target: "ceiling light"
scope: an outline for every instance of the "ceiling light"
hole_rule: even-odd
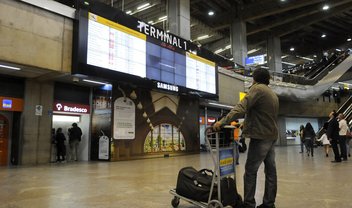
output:
[[[80,121],[80,116],[76,116],[60,115],[53,115],[53,118],[52,118],[54,122],[68,122],[72,123],[70,122],[79,123]]]
[[[167,16],[163,16],[158,19],[161,21],[163,21],[167,19]]]
[[[208,14],[209,16],[213,16],[215,14],[214,11],[209,11]]]
[[[291,46],[290,51],[294,51],[295,49],[296,48],[292,47]]]
[[[350,38],[348,38],[347,40],[349,43],[352,39]]]
[[[307,57],[305,57],[301,56],[297,56],[297,58],[299,58],[310,61],[311,61],[315,60]]]
[[[206,39],[210,37],[209,35],[203,35],[198,37],[197,36],[197,40],[202,40]]]
[[[328,10],[330,7],[328,5],[324,5],[322,9],[324,10]]]
[[[321,37],[321,38],[325,38],[326,36],[326,34],[322,34]]]
[[[334,49],[339,52],[343,51],[342,50],[338,48]]]
[[[256,52],[260,50],[261,49],[253,49],[249,51],[248,50],[247,54],[251,54]]]
[[[0,64],[0,68],[4,68],[14,70],[21,70],[21,68],[9,66]]]
[[[105,85],[109,84],[108,83],[96,81],[93,80],[83,79],[83,81],[95,84]]]
[[[313,55],[314,58],[317,58],[317,55]]]
[[[148,24],[153,24],[155,22],[152,21],[148,21]]]
[[[137,10],[140,10],[144,8],[149,6],[150,4],[151,3],[146,3],[142,5],[137,7]]]
[[[296,66],[296,64],[287,62],[281,62],[284,64],[292,66]]]
[[[218,49],[215,51],[213,52],[216,54],[220,53],[224,51],[225,50],[221,48],[219,49]]]
[[[133,11],[130,10],[126,11],[126,14],[131,14],[132,12]]]
[[[232,109],[234,106],[222,104],[218,103],[210,102],[207,104],[215,106],[228,108]]]

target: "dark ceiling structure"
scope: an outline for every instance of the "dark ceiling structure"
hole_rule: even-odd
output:
[[[267,54],[267,39],[271,36],[279,37],[281,42],[282,55],[282,59],[284,67],[301,64],[313,59],[318,59],[324,51],[331,50],[345,50],[352,45],[352,41],[348,38],[352,38],[352,0],[190,0],[191,28],[191,39],[209,50],[227,58],[231,58],[230,39],[230,25],[237,17],[245,21],[247,30],[247,41],[249,56],[263,54]],[[112,6],[163,29],[168,30],[167,18],[161,19],[168,14],[168,2],[173,0],[96,0]],[[73,2],[68,0],[58,0],[69,4]],[[210,17],[209,11],[215,12]],[[207,38],[200,38],[207,35]]]

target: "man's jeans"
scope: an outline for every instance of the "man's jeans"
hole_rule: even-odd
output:
[[[70,160],[74,160],[77,161],[78,159],[78,152],[79,142],[78,140],[74,140],[69,142],[70,148]]]
[[[274,206],[277,190],[277,177],[275,160],[275,156],[274,145],[277,140],[269,140],[253,139],[253,137],[250,141],[247,159],[245,167],[244,182],[244,202],[246,207],[255,207],[256,205],[255,197],[257,176],[257,172],[262,162],[264,162],[265,166],[265,190],[263,200],[263,204],[267,206]]]

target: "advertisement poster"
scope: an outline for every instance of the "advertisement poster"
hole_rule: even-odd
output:
[[[231,148],[228,148],[224,149],[220,149],[219,152],[220,175],[221,177],[226,175],[233,174],[234,172],[234,164],[233,149]]]
[[[108,160],[109,158],[109,139],[108,137],[104,135],[99,138],[99,157],[97,157],[101,160]]]
[[[113,137],[115,139],[134,139],[135,137],[135,115],[136,113],[135,106],[134,102],[130,99],[126,97],[120,97],[115,100],[114,105],[114,115],[113,120],[114,118]]]

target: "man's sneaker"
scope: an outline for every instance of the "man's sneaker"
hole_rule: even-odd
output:
[[[263,204],[256,207],[259,208],[276,208],[275,205],[269,206],[267,206]]]

